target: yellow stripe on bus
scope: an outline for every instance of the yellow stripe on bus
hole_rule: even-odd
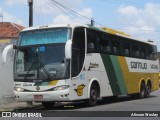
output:
[[[153,91],[159,89],[158,82],[158,73],[145,73],[133,72],[129,72],[128,66],[126,61],[125,57],[118,57],[122,71],[126,85],[128,93],[128,94],[137,93],[140,91],[140,85],[142,80],[144,80],[147,85],[147,81],[150,79],[152,83],[152,89]]]
[[[50,81],[48,84],[49,86],[53,86],[57,84],[58,80],[52,80],[54,81]]]

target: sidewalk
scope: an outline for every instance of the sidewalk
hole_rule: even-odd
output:
[[[14,102],[2,104],[0,104],[0,112],[2,112],[6,111],[4,112],[9,111],[13,111],[21,109],[26,109],[40,106],[42,104],[40,103],[35,103],[34,101],[32,105],[27,104],[27,102],[18,102],[14,101]]]

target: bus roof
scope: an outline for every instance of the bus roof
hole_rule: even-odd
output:
[[[88,28],[99,31],[110,34],[115,35],[121,37],[127,38],[131,40],[133,40],[144,43],[152,45],[156,45],[152,42],[148,42],[133,38],[129,35],[123,32],[109,28],[103,27],[99,28],[101,27],[97,27],[89,25],[77,23],[74,23],[70,24],[54,24],[46,25],[31,27],[26,28],[22,30],[22,32],[29,31],[44,29],[52,28],[63,27],[69,27],[73,28],[78,27],[83,27]]]
[[[88,27],[88,25],[77,23],[73,23],[75,24],[55,24],[45,25],[39,26],[29,27],[22,30],[22,32],[27,31],[37,30],[42,29],[54,28],[61,27],[71,27],[71,28],[83,26],[81,27]]]

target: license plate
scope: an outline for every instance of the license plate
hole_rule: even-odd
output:
[[[43,95],[34,95],[34,99],[43,99]]]

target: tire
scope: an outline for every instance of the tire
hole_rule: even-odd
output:
[[[53,102],[42,102],[42,105],[47,109],[52,109],[55,103]]]
[[[91,87],[90,92],[90,97],[86,102],[87,106],[94,107],[92,106],[96,106],[97,102],[98,94],[98,90],[96,86],[96,85],[93,84]]]
[[[145,89],[145,96],[146,98],[150,97],[151,87],[150,83],[149,85],[148,83]]]
[[[140,93],[137,94],[137,96],[139,99],[143,99],[145,96],[145,90],[146,92],[145,88],[145,84],[142,82],[141,84]]]

